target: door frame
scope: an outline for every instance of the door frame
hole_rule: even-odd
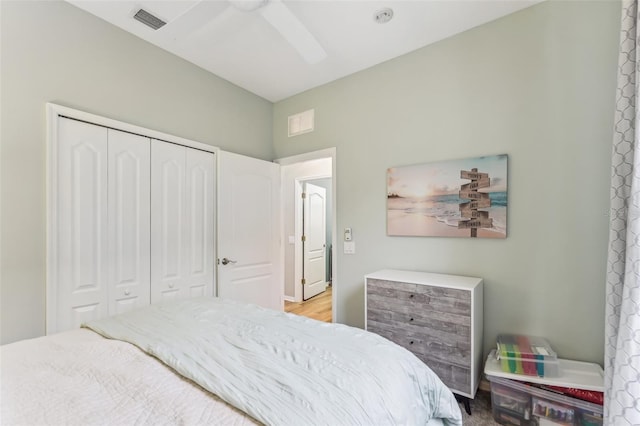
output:
[[[331,220],[332,232],[331,240],[333,249],[337,248],[337,172],[337,151],[335,147],[325,149],[281,158],[273,160],[282,166],[281,171],[282,175],[284,167],[313,160],[324,159],[331,158],[331,176],[322,175],[296,178],[295,180],[296,202],[296,206],[301,198],[301,181],[322,178],[331,177],[332,181],[331,208],[331,217],[327,219]],[[339,322],[336,315],[336,308],[338,299],[340,295],[339,289],[338,264],[338,256],[334,253],[331,264],[332,272],[332,322]],[[294,281],[299,282],[302,276],[301,265],[301,252],[302,248],[298,237],[296,239],[294,247],[295,252],[295,256],[300,258],[295,260]],[[301,236],[301,224],[300,209],[296,208],[295,214],[296,218],[296,234],[299,230]],[[286,229],[283,222],[281,227],[282,231],[281,237],[283,242],[287,241]],[[281,244],[282,259],[285,259],[285,244]],[[285,207],[284,200],[284,194],[280,198],[283,212]],[[284,222],[284,213],[281,220]],[[302,295],[300,290],[300,301]],[[297,300],[297,294],[295,294]]]

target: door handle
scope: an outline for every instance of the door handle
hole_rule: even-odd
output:
[[[237,263],[237,261],[231,260],[225,257],[225,258],[222,259],[221,262],[223,265],[226,265],[230,263],[233,264]]]

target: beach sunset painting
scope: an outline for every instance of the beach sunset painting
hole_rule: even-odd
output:
[[[466,237],[491,238],[507,238],[507,154],[388,168],[387,173],[387,234],[391,236]]]

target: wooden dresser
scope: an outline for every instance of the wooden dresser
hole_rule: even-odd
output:
[[[365,276],[365,321],[367,330],[378,334],[408,349],[429,366],[454,393],[469,398],[474,398],[478,387],[482,368],[483,297],[483,280],[479,278],[399,270],[382,270]]]

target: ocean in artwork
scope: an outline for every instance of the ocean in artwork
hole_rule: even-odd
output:
[[[460,179],[460,171],[474,169],[488,174],[491,182],[486,188],[481,188],[477,192],[487,193],[491,206],[476,209],[487,213],[491,221],[491,227],[477,228],[477,236],[483,238],[506,238],[507,226],[506,155],[462,160],[446,163],[433,163],[388,169],[387,217],[387,235],[405,236],[470,237],[470,229],[458,229],[458,222],[470,219],[462,217],[460,206],[471,201],[460,197],[460,187],[471,180]]]

